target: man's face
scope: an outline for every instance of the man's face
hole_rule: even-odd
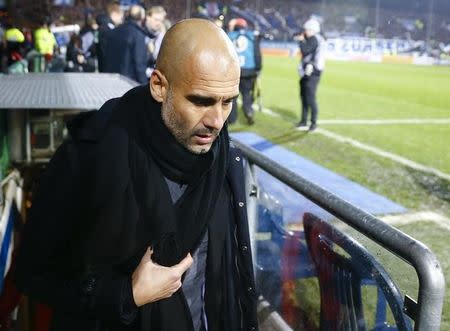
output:
[[[165,14],[163,13],[155,13],[150,16],[146,16],[146,27],[151,31],[159,31],[162,29],[165,17]]]
[[[203,66],[199,66],[180,76],[173,83],[169,82],[169,86],[167,96],[162,106],[162,117],[164,122],[179,143],[193,153],[200,154],[208,152],[223,126],[231,111],[232,103],[239,93],[239,67],[233,68],[224,73],[220,73],[221,70],[211,70],[208,72]]]
[[[124,16],[122,11],[115,11],[113,12],[112,12],[110,17],[114,25],[117,26],[123,23],[123,20]]]

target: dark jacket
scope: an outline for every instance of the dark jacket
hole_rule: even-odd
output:
[[[302,57],[302,66],[304,70],[308,64],[313,65],[313,69],[312,76],[320,76],[324,68],[323,39],[319,34],[317,34],[309,37],[305,37],[305,39],[299,42],[299,46]]]
[[[99,72],[104,72],[104,60],[106,48],[107,36],[115,27],[112,21],[108,15],[104,14],[100,14],[96,17],[96,21],[99,27],[98,30],[98,43],[96,47],[96,53],[98,60],[98,68]]]
[[[147,83],[148,79],[146,73],[148,54],[146,46],[146,32],[135,21],[129,20],[126,23],[110,31],[106,35],[106,41],[103,65],[104,72],[119,73],[128,77],[141,84]]]
[[[98,230],[99,218],[104,220],[122,215],[129,227],[117,229],[117,246],[122,244],[120,238],[151,236],[151,234],[139,233],[136,220],[139,216],[140,206],[139,192],[133,190],[135,183],[141,180],[140,169],[130,169],[128,164],[139,164],[131,151],[137,148],[126,133],[107,137],[106,132],[112,132],[108,121],[120,101],[115,99],[107,102],[98,112],[80,115],[70,126],[71,139],[64,143],[55,154],[40,182],[24,232],[24,239],[18,253],[16,277],[18,288],[38,302],[46,303],[52,308],[54,315],[51,330],[115,331],[136,330],[143,331],[139,319],[142,310],[133,306],[131,288],[131,275],[145,251],[137,251],[133,257],[124,261],[116,261],[108,268],[100,273],[84,269],[80,262],[80,255],[98,256],[98,252],[82,252],[84,247],[79,244],[91,236],[90,229]],[[214,247],[217,240],[213,235],[208,239],[212,249],[223,257],[224,263],[239,270],[230,274],[214,275],[206,274],[206,309],[220,305],[220,292],[213,291],[220,284],[237,294],[237,302],[224,307],[230,311],[208,317],[210,331],[256,330],[256,299],[246,209],[242,160],[238,150],[231,148],[231,162],[227,172],[227,193],[219,205],[234,205],[230,209],[233,221],[226,236],[228,250],[221,254],[222,247]],[[187,306],[185,311],[173,311],[172,325],[164,330],[190,331]],[[107,158],[99,157],[99,146],[105,143],[105,139],[113,139],[115,152]],[[115,184],[101,187],[99,177],[107,177]],[[234,320],[225,327],[224,316],[233,316]],[[110,228],[117,228],[117,224],[110,224]],[[144,89],[148,90],[148,85],[136,89]],[[208,247],[208,259],[212,258]],[[87,208],[88,204],[96,207]]]

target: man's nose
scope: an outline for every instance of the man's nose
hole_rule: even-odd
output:
[[[210,129],[221,130],[223,126],[224,122],[224,113],[220,102],[218,104],[211,106],[206,113],[204,119],[204,125]]]

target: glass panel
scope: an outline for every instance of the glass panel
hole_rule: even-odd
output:
[[[258,221],[256,240],[257,285],[261,294],[290,327],[296,330],[337,329],[341,330],[356,329],[365,326],[370,329],[384,325],[396,326],[395,314],[410,328],[414,325],[401,311],[405,293],[417,300],[418,282],[415,270],[408,264],[290,188],[258,168],[257,179],[259,184]],[[389,290],[391,276],[400,291],[394,286]]]

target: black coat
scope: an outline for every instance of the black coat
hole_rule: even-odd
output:
[[[139,213],[139,193],[127,189],[140,180],[139,169],[130,169],[128,164],[134,164],[136,154],[129,153],[133,143],[126,134],[111,135],[108,119],[115,110],[119,100],[113,99],[106,103],[99,112],[81,115],[70,127],[71,139],[63,144],[55,154],[40,182],[24,232],[24,238],[18,254],[16,276],[18,288],[38,302],[46,303],[52,308],[54,315],[51,330],[71,331],[142,330],[138,321],[142,309],[133,306],[131,288],[131,275],[143,254],[144,250],[136,251],[133,257],[124,261],[114,261],[114,257],[100,256],[105,260],[111,261],[111,268],[103,269],[100,274],[83,269],[82,257],[91,256],[98,258],[98,252],[87,250],[81,243],[86,242],[92,233],[91,229],[98,231],[98,225],[121,214],[127,220],[128,228],[117,228],[117,224],[110,224],[110,228],[117,229],[114,239],[120,246],[123,238],[129,238],[152,234],[139,233],[136,220]],[[210,233],[206,281],[206,309],[214,313],[208,317],[210,331],[256,330],[256,298],[247,219],[242,158],[236,148],[231,147],[230,154],[232,158],[227,173],[227,192],[218,205],[232,205],[233,222],[229,225],[226,235]],[[182,331],[191,329],[189,310],[173,312],[172,324],[164,329]],[[220,275],[209,272],[211,256],[219,252],[226,265],[232,266],[232,272]],[[219,288],[236,292],[238,302],[224,304],[220,302],[222,297]],[[114,155],[100,159],[99,148],[106,141],[116,147]],[[227,252],[223,253],[215,245],[221,236],[225,237]],[[100,185],[104,177],[114,181],[114,185]],[[220,307],[228,311],[218,312],[215,308]]]
[[[141,84],[146,84],[148,81],[146,74],[148,55],[146,44],[146,32],[135,22],[130,20],[105,34],[105,48],[103,56],[103,72],[112,73],[119,73],[128,77]]]

